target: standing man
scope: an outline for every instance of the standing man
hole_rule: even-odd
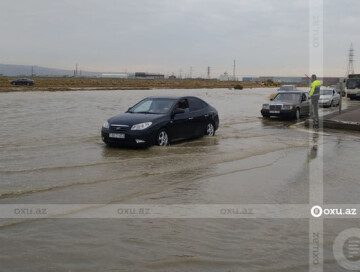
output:
[[[311,77],[311,81],[312,81],[311,85],[311,89],[309,94],[309,98],[311,98],[312,110],[313,108],[312,114],[313,122],[314,127],[318,127],[319,117],[318,110],[319,106],[318,103],[320,95],[320,89],[321,83],[317,78],[315,74],[314,73]]]

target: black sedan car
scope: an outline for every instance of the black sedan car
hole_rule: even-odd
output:
[[[15,85],[26,85],[30,86],[34,85],[34,81],[30,79],[25,78],[21,78],[21,79],[12,80],[10,83],[10,84]]]
[[[107,120],[103,125],[101,131],[102,140],[108,145],[139,146],[149,146],[153,145],[166,146],[172,142],[184,140],[204,136],[202,135],[214,136],[219,124],[219,119],[217,110],[204,101],[196,97],[186,96],[182,97],[166,96],[159,97],[149,97],[144,99],[129,109],[125,113],[113,117]]]
[[[298,120],[302,116],[310,114],[310,102],[307,93],[302,91],[282,91],[277,93],[270,103],[266,104],[263,104],[261,111],[262,117],[269,117],[273,116],[294,118]]]

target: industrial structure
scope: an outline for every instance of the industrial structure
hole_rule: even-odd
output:
[[[347,70],[346,75],[347,78],[348,76],[349,75],[354,74],[354,68],[353,64],[354,60],[354,52],[353,45],[352,42],[349,50],[349,58]]]

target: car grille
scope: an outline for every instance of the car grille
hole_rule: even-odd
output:
[[[127,125],[118,125],[112,124],[114,125],[110,125],[111,132],[112,131],[119,131],[117,132],[121,131],[125,131],[129,129],[129,126]]]
[[[270,110],[273,111],[280,111],[282,107],[282,105],[270,105]]]

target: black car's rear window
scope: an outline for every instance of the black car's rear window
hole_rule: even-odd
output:
[[[204,102],[202,100],[195,98],[190,98],[192,97],[188,98],[189,103],[190,111],[194,111],[199,110],[204,108],[205,106]]]

